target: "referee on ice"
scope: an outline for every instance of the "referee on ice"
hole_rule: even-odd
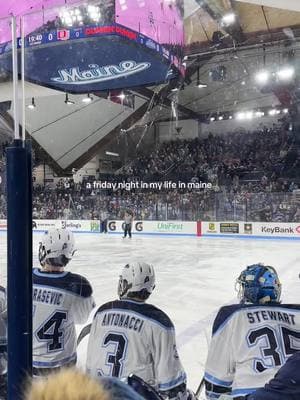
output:
[[[127,210],[125,211],[124,222],[124,234],[123,238],[127,238],[127,232],[130,239],[132,236],[132,232],[131,234],[132,228],[133,217],[133,213],[131,210]]]

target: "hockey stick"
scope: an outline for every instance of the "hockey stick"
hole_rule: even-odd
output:
[[[90,334],[92,323],[91,323],[87,325],[82,329],[82,330],[79,335],[78,339],[77,340],[77,347],[83,339],[88,335]]]
[[[203,377],[195,393],[195,395],[198,399],[199,397],[199,396],[205,383],[205,378]]]

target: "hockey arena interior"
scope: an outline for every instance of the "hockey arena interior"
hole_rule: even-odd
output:
[[[300,297],[300,1],[295,0],[7,0],[0,4],[0,383],[0,400],[63,400],[88,398],[100,400],[108,397],[68,397],[67,382],[56,384],[53,372],[64,373],[64,368],[78,368],[79,374],[99,382],[113,399],[179,399],[300,400]],[[113,396],[105,377],[130,383],[129,374],[134,374],[144,392]],[[19,386],[33,375],[31,392]],[[52,377],[58,393],[54,396],[48,386]]]

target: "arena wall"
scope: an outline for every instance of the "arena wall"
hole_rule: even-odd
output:
[[[300,240],[300,223],[253,222],[237,221],[221,221],[217,222],[213,221],[150,221],[142,221],[136,220],[133,224],[132,232],[135,234],[156,235],[165,235],[209,237],[219,237],[263,239],[287,239]],[[101,225],[99,220],[33,220],[33,232],[42,232],[46,230],[56,228],[69,229],[76,233],[100,233]],[[122,234],[124,229],[124,220],[109,220],[107,226],[108,230],[108,234]],[[7,231],[7,222],[3,218],[0,222],[0,231]]]
[[[248,238],[271,239],[300,239],[300,223],[264,222],[249,222],[239,221],[231,222],[225,221],[223,222],[201,222],[201,236],[208,237],[229,237]]]

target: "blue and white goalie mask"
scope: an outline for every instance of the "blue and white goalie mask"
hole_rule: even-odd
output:
[[[273,302],[280,302],[281,292],[281,285],[276,271],[273,267],[260,264],[249,265],[244,271],[242,271],[236,282],[238,293],[241,303],[263,304]]]

